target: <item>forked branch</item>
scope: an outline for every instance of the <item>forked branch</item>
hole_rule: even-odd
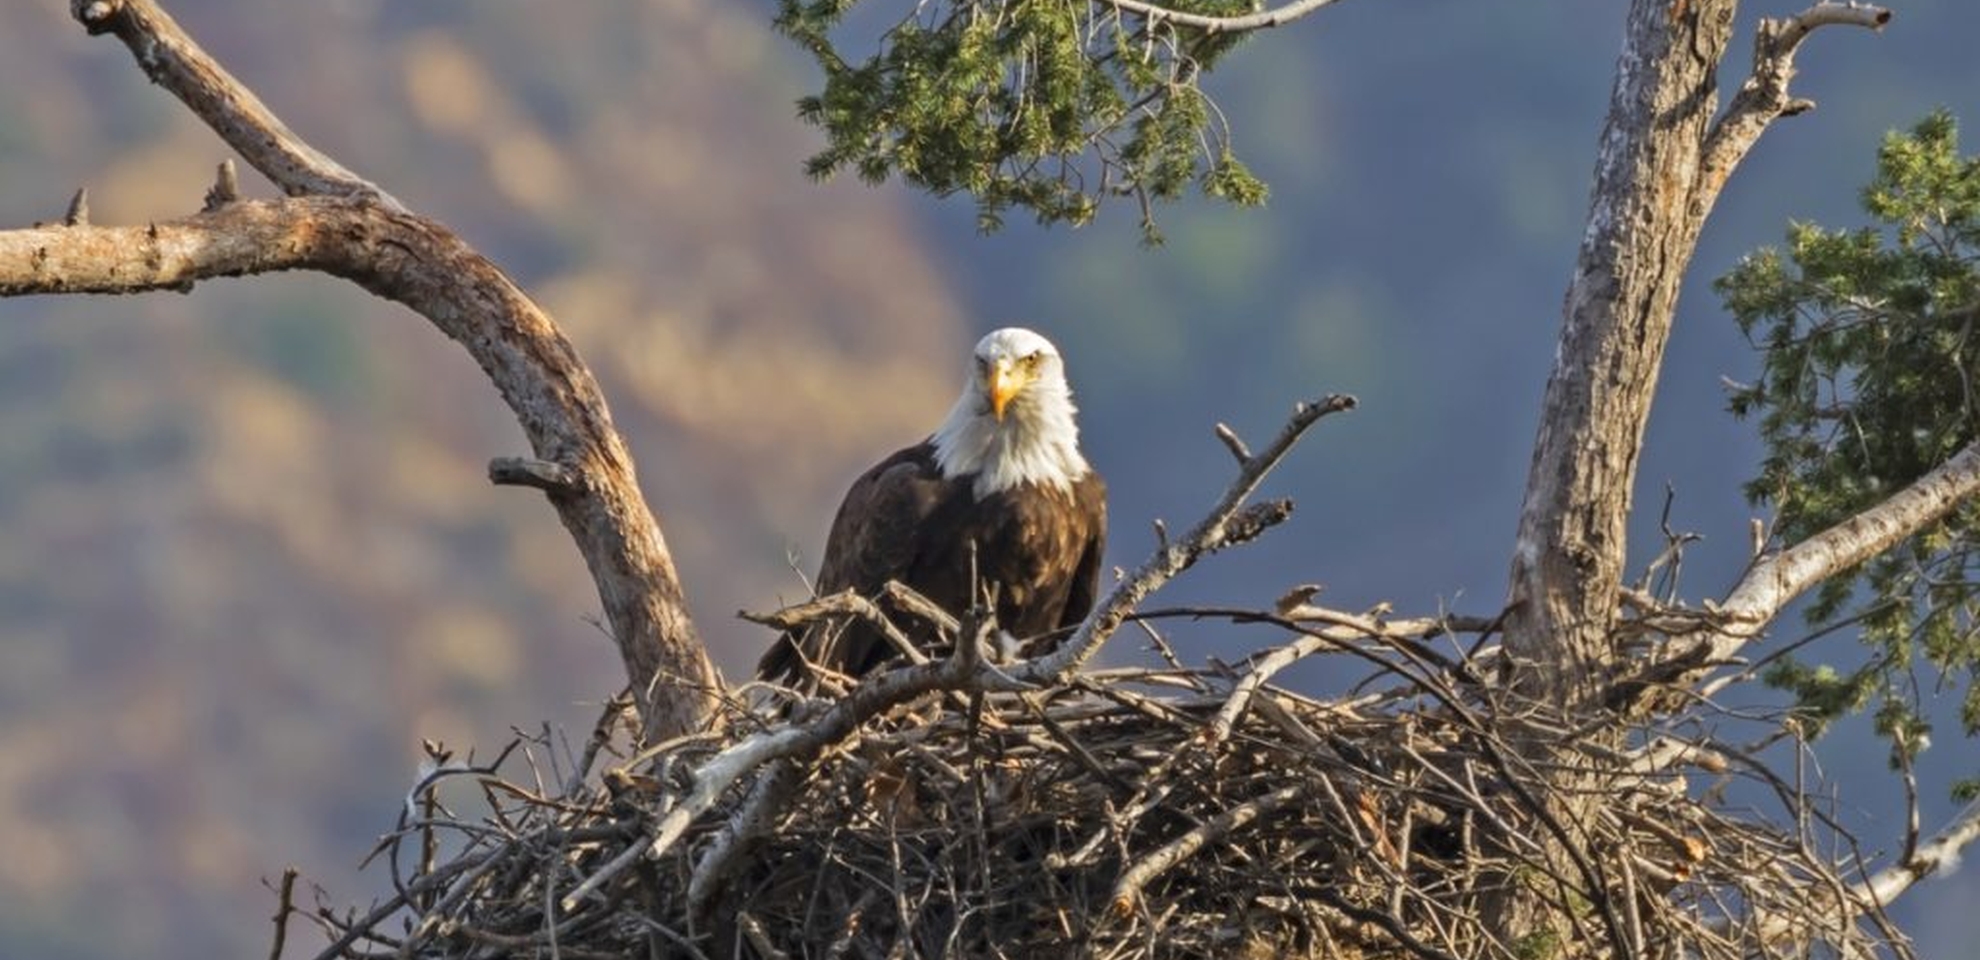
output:
[[[1086,664],[1143,599],[1205,555],[1257,535],[1264,528],[1285,518],[1268,510],[1245,512],[1245,504],[1268,473],[1287,455],[1303,434],[1324,416],[1353,409],[1357,402],[1353,396],[1334,394],[1312,402],[1299,403],[1286,424],[1263,451],[1240,459],[1239,474],[1207,514],[1181,541],[1160,543],[1155,554],[1111,590],[1093,609],[1059,651],[1016,666],[1010,675],[1029,684],[1050,684],[1063,678]],[[1224,443],[1235,451],[1245,448],[1226,439]]]
[[[1789,86],[1795,74],[1795,57],[1803,41],[1820,27],[1840,25],[1880,30],[1893,16],[1888,9],[1870,4],[1820,2],[1791,17],[1762,19],[1756,31],[1752,71],[1736,95],[1710,129],[1699,171],[1705,197],[1713,196],[1775,118],[1801,113],[1813,107],[1813,101],[1791,97]]]
[[[1879,504],[1752,565],[1712,614],[1715,629],[1696,632],[1678,641],[1664,662],[1662,681],[1678,680],[1678,675],[1728,661],[1758,637],[1789,603],[1819,584],[1882,553],[1940,519],[1968,499],[1980,494],[1980,442],[1976,442]]]

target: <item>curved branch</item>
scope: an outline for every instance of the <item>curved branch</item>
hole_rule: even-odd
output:
[[[408,305],[469,351],[508,402],[530,440],[535,458],[568,471],[569,485],[545,490],[590,568],[650,736],[666,737],[701,728],[714,714],[718,680],[685,608],[683,592],[657,522],[639,492],[629,452],[615,428],[597,383],[551,318],[493,264],[436,221],[384,207],[368,198],[312,197],[272,201],[240,201],[187,217],[142,227],[52,226],[0,232],[0,296],[45,293],[126,293],[184,288],[208,278],[304,269],[340,276],[379,296]]]
[[[1699,176],[1707,197],[1716,193],[1774,118],[1798,114],[1813,107],[1812,101],[1790,98],[1789,86],[1795,74],[1794,58],[1802,42],[1819,27],[1839,25],[1854,26],[1879,31],[1892,17],[1890,10],[1869,4],[1820,2],[1792,17],[1762,19],[1756,31],[1752,72],[1728,106],[1709,131]]]
[[[649,736],[664,739],[700,729],[714,718],[720,682],[686,610],[683,592],[657,522],[639,493],[630,457],[593,376],[551,318],[494,265],[443,225],[410,213],[395,199],[300,140],[249,90],[214,61],[152,0],[71,0],[71,13],[92,34],[113,33],[123,41],[151,80],[175,95],[258,170],[292,197],[315,198],[280,204],[240,204],[225,165],[201,215],[148,228],[88,229],[79,215],[63,232],[17,231],[0,242],[0,294],[184,289],[201,278],[309,268],[347,278],[377,295],[405,303],[469,350],[515,412],[540,462],[525,478],[499,462],[491,467],[496,482],[526,481],[543,489],[576,541],[596,584]]]
[[[151,0],[71,0],[71,14],[93,35],[113,33],[127,45],[149,78],[182,101],[240,155],[290,196],[329,195],[369,197],[399,212],[405,209],[397,200],[305,143],[275,116],[257,96],[204,52],[164,10]]]
[[[1980,839],[1980,800],[1967,805],[1949,825],[1919,847],[1915,853],[1904,862],[1891,865],[1852,887],[1852,892],[1879,905],[1887,905],[1919,881],[1939,873],[1949,873],[1958,866],[1964,848]]]
[[[1964,848],[1980,839],[1980,800],[1967,805],[1955,818],[1904,862],[1895,863],[1845,888],[1811,884],[1803,888],[1812,902],[1832,904],[1839,912],[1852,917],[1883,909],[1924,878],[1949,873],[1958,866]],[[1766,913],[1737,920],[1722,920],[1710,925],[1713,932],[1728,936],[1736,931],[1764,944],[1802,933],[1803,917]]]

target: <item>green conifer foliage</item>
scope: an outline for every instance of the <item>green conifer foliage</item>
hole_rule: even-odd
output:
[[[1876,225],[1854,230],[1830,230],[1804,222],[1790,225],[1785,249],[1756,250],[1715,285],[1742,330],[1765,354],[1760,378],[1733,390],[1730,407],[1739,416],[1756,416],[1768,452],[1746,494],[1776,510],[1776,534],[1793,543],[1886,498],[1957,453],[1980,433],[1980,160],[1959,156],[1955,120],[1942,111],[1882,143],[1877,173],[1861,197]],[[1825,583],[1808,612],[1816,624],[1858,628],[1870,652],[1867,662],[1842,670],[1781,657],[1768,680],[1797,694],[1815,725],[1874,704],[1876,728],[1892,742],[1895,762],[1904,763],[1926,742],[1929,726],[1916,710],[1918,666],[1941,678],[1966,680],[1962,718],[1968,735],[1980,731],[1980,622],[1980,508],[1968,503],[1854,574]]]
[[[1152,207],[1197,187],[1203,194],[1243,205],[1262,204],[1267,187],[1233,155],[1227,122],[1197,84],[1201,76],[1243,39],[1243,31],[1211,32],[1083,0],[953,0],[918,4],[882,35],[876,52],[860,61],[849,60],[830,36],[859,0],[781,0],[777,27],[813,55],[825,74],[821,92],[799,99],[798,115],[826,132],[827,146],[807,161],[808,173],[823,178],[847,169],[876,184],[894,174],[939,196],[965,192],[976,198],[979,227],[995,231],[1013,206],[1030,210],[1042,223],[1086,224],[1107,197],[1131,197],[1139,203],[1145,237],[1158,242]],[[1251,13],[1251,0],[1176,0],[1165,5],[1178,12],[1223,16]]]

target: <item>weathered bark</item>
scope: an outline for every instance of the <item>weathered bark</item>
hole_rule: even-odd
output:
[[[1648,413],[1681,281],[1715,192],[1699,184],[1700,159],[1716,102],[1716,70],[1731,34],[1735,0],[1633,0],[1599,151],[1588,223],[1566,299],[1565,322],[1544,399],[1512,565],[1506,644],[1519,692],[1546,705],[1574,711],[1615,660],[1610,642],[1625,557],[1627,516]]]
[[[1626,530],[1640,452],[1679,291],[1705,220],[1730,173],[1773,119],[1809,106],[1787,97],[1795,50],[1813,28],[1829,23],[1882,24],[1882,10],[1817,6],[1792,19],[1763,22],[1756,37],[1754,71],[1724,115],[1715,119],[1718,67],[1726,53],[1737,11],[1737,0],[1632,0],[1598,154],[1588,219],[1564,306],[1564,323],[1544,398],[1512,563],[1504,649],[1516,723],[1507,735],[1533,773],[1531,812],[1548,830],[1550,878],[1530,880],[1502,877],[1494,924],[1508,943],[1533,945],[1570,940],[1587,945],[1591,936],[1624,955],[1634,949],[1612,908],[1601,858],[1585,851],[1587,806],[1607,788],[1588,753],[1562,741],[1562,730],[1604,730],[1619,736],[1620,725],[1586,724],[1612,703],[1610,682],[1623,661],[1616,629],[1626,553]],[[1568,906],[1577,901],[1590,905],[1594,930],[1581,926]]]
[[[686,609],[684,594],[658,523],[639,491],[630,454],[615,427],[597,382],[553,320],[504,273],[443,225],[406,211],[396,200],[302,142],[249,91],[202,51],[152,0],[72,0],[72,14],[93,34],[114,33],[129,47],[148,76],[184,102],[258,170],[295,199],[279,202],[238,202],[226,170],[202,214],[146,227],[93,227],[77,212],[69,224],[0,233],[0,295],[75,292],[122,293],[187,286],[210,277],[306,268],[336,275],[412,308],[469,351],[511,407],[530,442],[534,460],[491,471],[496,480],[542,488],[571,534],[594,579],[649,738],[668,738],[704,728],[713,721],[720,683]]]
[[[1819,4],[1791,18],[1762,20],[1756,34],[1752,72],[1724,114],[1714,121],[1718,65],[1727,51],[1737,0],[1633,0],[1599,151],[1588,221],[1565,303],[1565,321],[1544,399],[1512,565],[1506,640],[1517,690],[1542,706],[1575,712],[1592,705],[1617,657],[1611,643],[1626,552],[1626,526],[1638,459],[1679,289],[1704,222],[1728,177],[1773,119],[1813,106],[1788,94],[1798,47],[1815,29],[1831,24],[1881,27],[1890,13],[1873,6]]]

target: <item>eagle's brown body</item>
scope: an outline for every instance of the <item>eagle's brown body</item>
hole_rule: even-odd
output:
[[[852,588],[864,596],[875,597],[890,580],[899,580],[950,612],[959,613],[971,606],[971,563],[985,585],[994,585],[998,627],[1028,644],[1077,624],[1093,606],[1097,592],[1106,522],[1104,481],[1091,469],[1066,489],[1026,484],[976,499],[970,477],[942,478],[930,441],[894,453],[853,482],[835,518],[815,586],[821,596]],[[759,663],[758,677],[787,684],[801,679],[805,660],[854,677],[868,672],[895,652],[869,623],[854,623],[781,636]]]

